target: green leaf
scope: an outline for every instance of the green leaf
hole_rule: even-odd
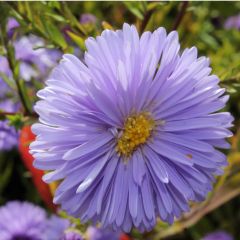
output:
[[[59,10],[60,9],[60,5],[58,1],[47,1],[46,4],[51,8],[55,8]]]
[[[114,29],[112,25],[106,21],[103,21],[102,24],[103,28],[106,29],[113,30]]]
[[[0,72],[0,78],[6,82],[7,83],[9,87],[15,90],[16,90],[16,85],[14,81],[12,79],[8,78],[9,77],[4,74],[5,73]]]
[[[0,14],[1,12],[0,17],[0,25],[5,26],[7,21],[7,19],[9,16],[9,14],[10,8],[8,4],[4,2],[1,2],[0,7]]]
[[[69,20],[69,24],[74,27],[78,28],[83,35],[87,36],[87,33],[84,27],[74,15],[69,8],[67,3],[65,2],[61,2],[61,6],[62,12],[65,18]]]
[[[39,46],[33,47],[33,50],[44,49],[55,49],[56,47],[56,46],[52,44],[48,44],[48,45]]]
[[[14,115],[8,115],[6,116],[9,121],[9,125],[12,126],[13,126],[17,129],[15,130],[20,130],[24,125],[24,118],[22,114],[16,114]]]
[[[60,22],[67,23],[68,21],[63,17],[54,13],[50,12],[46,12],[44,15],[49,17],[53,19],[58,22]]]
[[[207,44],[206,45],[214,50],[218,50],[219,46],[219,45],[215,38],[210,35],[211,34],[206,33],[202,33],[202,35],[200,37],[203,43]]]
[[[32,8],[30,7],[33,5],[29,2],[22,2],[24,3],[18,3],[23,5],[22,6],[26,15],[28,16],[28,20],[29,18],[32,22],[33,18],[33,14],[34,12]],[[36,4],[38,4],[37,2]]]
[[[147,6],[147,11],[150,11],[158,7],[159,6],[161,6],[167,3],[163,2],[150,2]]]
[[[139,2],[132,2],[128,1],[130,2],[124,2],[124,3],[128,10],[134,14],[135,16],[141,20],[143,20],[144,16],[142,6]]]
[[[13,168],[13,161],[8,161],[7,165],[1,173],[0,189],[0,194],[2,193],[4,189],[7,185],[8,184],[12,174]],[[2,170],[2,165],[1,168]]]
[[[85,41],[81,36],[77,35],[74,33],[70,31],[67,31],[67,33],[72,40],[83,50],[86,50]]]
[[[19,82],[22,94],[23,94],[23,97],[25,101],[27,108],[31,113],[32,110],[32,104],[30,100],[28,92],[27,93],[26,82],[22,79],[20,79]]]
[[[48,21],[47,20],[43,15],[41,18],[41,19],[47,33],[49,37],[52,41],[58,45],[63,49],[65,49],[67,48],[67,44],[62,34],[56,26],[52,22]]]

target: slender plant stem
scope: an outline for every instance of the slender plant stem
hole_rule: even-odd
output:
[[[153,12],[154,12],[155,9],[151,9],[151,10],[146,12],[144,16],[144,18],[140,26],[140,33],[141,35],[144,31],[151,17]]]
[[[173,25],[172,31],[173,30],[177,30],[177,29],[179,26],[185,14],[186,10],[188,6],[188,1],[185,1],[181,3],[181,8],[179,12]]]
[[[10,50],[7,46],[7,57],[9,64],[11,70],[13,74],[13,77],[15,81],[17,87],[17,91],[22,104],[24,108],[24,111],[26,115],[30,115],[31,114],[30,110],[29,110],[23,94],[20,83],[20,80],[18,75],[14,69],[14,62],[11,57],[9,53],[9,49]]]
[[[0,113],[0,117],[1,116],[14,115],[21,114],[21,112],[11,112],[1,111]]]
[[[61,3],[60,1],[61,8],[60,8],[61,10],[60,11],[61,13],[65,18],[70,20],[70,25],[76,29],[77,29],[79,33],[80,32],[83,37],[87,37],[87,33],[86,31],[80,22],[76,18],[72,12],[69,8],[68,3],[63,1]]]
[[[24,109],[24,114],[27,115],[31,115],[31,112],[29,108],[28,110],[28,107],[22,91],[18,72],[15,69],[15,65],[16,63],[15,58],[15,53],[13,49],[11,49],[11,40],[10,42],[7,38],[6,29],[5,30],[3,26],[1,29],[1,30],[3,46],[5,47],[6,51],[6,55],[9,65],[9,67],[13,75],[13,78],[16,84],[18,94],[21,102]],[[10,54],[13,52],[14,54]]]

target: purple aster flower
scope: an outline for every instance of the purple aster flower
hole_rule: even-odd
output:
[[[5,121],[0,121],[0,151],[4,151],[9,150],[18,145],[19,133],[14,127],[9,125],[9,121],[7,120],[3,120]],[[0,101],[0,112],[2,111],[10,113],[12,112],[16,112],[18,110],[19,106],[19,104],[16,104],[14,103],[10,100],[3,100],[5,101]]]
[[[77,232],[73,231],[74,230],[70,230],[66,232],[64,236],[61,240],[83,240],[82,236]],[[106,238],[105,240],[107,240]]]
[[[101,229],[94,227],[90,226],[89,228],[88,226],[87,232],[87,236],[89,239],[90,240],[104,240],[108,239],[115,240],[119,240],[120,236],[120,233],[114,232],[110,230],[105,229]]]
[[[93,14],[85,13],[81,15],[80,18],[80,23],[85,24],[95,24],[97,20],[95,16]]]
[[[46,214],[44,210],[30,203],[24,202],[13,201],[8,203],[4,206],[0,207],[0,233],[1,239],[8,240],[15,240],[19,239],[30,240],[41,240],[43,231],[45,231],[46,225]]]
[[[211,233],[204,237],[202,240],[233,240],[233,237],[229,234],[223,231],[216,231],[218,232]]]
[[[44,234],[44,240],[54,239],[59,240],[63,238],[64,236],[64,231],[68,228],[70,227],[70,222],[68,219],[64,219],[54,215],[52,215],[50,219],[47,222],[47,226],[46,230]]]
[[[41,99],[34,108],[40,117],[40,123],[33,125],[32,130],[37,136],[36,141],[31,144],[31,151],[35,158],[35,166],[40,169],[53,171],[45,175],[44,180],[48,182],[63,179],[55,194],[54,202],[60,204],[67,213],[84,221],[100,222],[103,228],[107,227],[128,232],[134,226],[141,231],[153,229],[158,217],[171,224],[175,217],[180,217],[181,213],[189,210],[188,201],[202,201],[211,189],[215,174],[222,174],[222,167],[227,165],[226,156],[215,148],[228,148],[229,144],[223,139],[232,135],[228,128],[232,126],[232,116],[227,112],[215,113],[225,106],[228,96],[223,95],[225,90],[219,87],[217,76],[210,74],[209,59],[204,57],[197,57],[197,48],[185,49],[181,54],[177,31],[167,34],[164,28],[160,28],[153,32],[145,32],[140,38],[135,27],[124,23],[123,30],[114,31],[106,30],[97,38],[89,38],[86,42],[85,64],[72,55],[67,54],[53,72],[45,88],[37,94]]]
[[[234,28],[240,30],[240,13],[239,15],[228,17],[230,18],[226,18],[228,19],[226,20],[224,25],[226,29],[232,29]]]

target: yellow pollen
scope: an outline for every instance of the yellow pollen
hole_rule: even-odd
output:
[[[150,136],[155,124],[153,119],[146,113],[142,113],[138,115],[133,115],[127,118],[125,122],[123,131],[121,136],[118,138],[116,150],[120,155],[123,155],[127,157],[131,155],[133,151],[135,151],[138,146],[145,143]]]

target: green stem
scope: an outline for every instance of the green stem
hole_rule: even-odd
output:
[[[152,15],[155,10],[156,9],[152,9],[148,11],[147,11],[144,16],[144,18],[140,26],[140,33],[141,35],[144,31]]]
[[[13,75],[13,80],[15,81],[17,89],[18,94],[21,102],[24,109],[24,114],[27,115],[31,115],[31,110],[29,109],[21,87],[18,70],[16,70],[16,64],[17,64],[15,60],[15,52],[13,47],[11,44],[11,40],[10,42],[7,38],[6,30],[6,26],[1,26],[1,30],[3,46],[5,47],[6,51],[6,55],[9,65],[9,67]]]
[[[1,110],[0,115],[1,116],[14,115],[20,114],[20,112],[2,112]]]
[[[71,27],[73,27],[78,30],[78,31],[83,37],[87,37],[87,33],[86,31],[80,22],[76,18],[69,8],[67,2],[60,2],[60,6],[61,6],[60,12],[64,17],[70,21],[69,24],[70,22]]]
[[[173,30],[177,30],[177,29],[179,26],[185,14],[186,10],[188,6],[188,1],[183,1],[181,5],[180,11],[179,12],[173,25],[172,31]]]

